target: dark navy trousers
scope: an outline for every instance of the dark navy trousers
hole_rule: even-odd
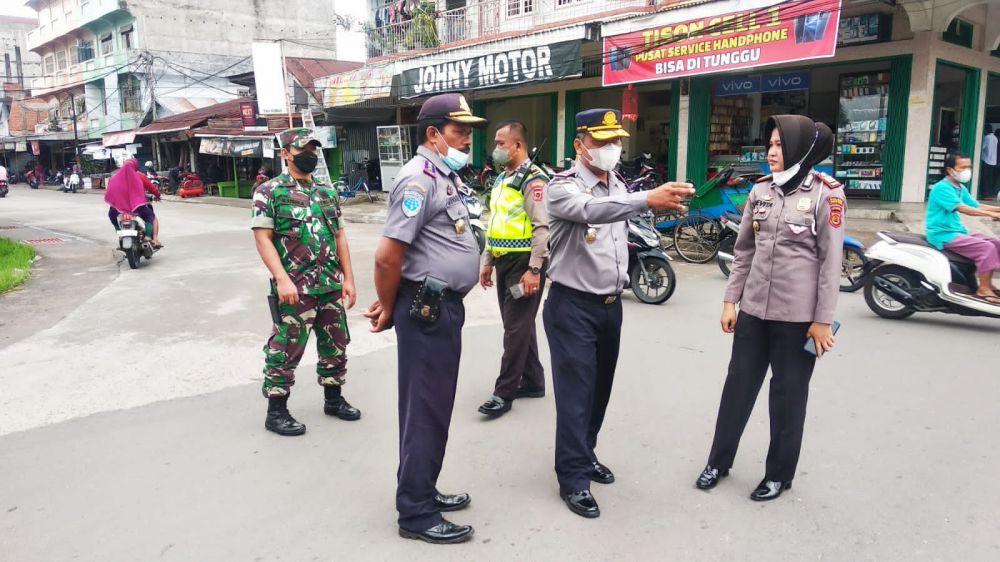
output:
[[[553,384],[557,413],[555,455],[555,468],[561,492],[568,493],[590,489],[590,477],[596,457],[594,451],[609,401],[619,352],[622,318],[621,298],[608,305],[600,298],[580,294],[557,285],[553,285],[543,311],[543,319],[551,354]]]
[[[398,390],[400,462],[397,474],[396,506],[399,513],[399,527],[418,533],[438,524],[443,517],[434,506],[437,481],[444,458],[455,397],[462,345],[461,332],[465,319],[464,303],[457,301],[442,301],[440,317],[436,323],[429,325],[410,319],[409,310],[417,288],[401,285],[394,310],[394,318],[398,355]]]
[[[735,329],[731,360],[720,403],[714,439],[707,464],[720,469],[728,469],[732,467],[740,440],[769,367],[772,372],[769,393],[770,443],[765,466],[765,478],[774,481],[791,481],[794,476],[801,448],[808,397],[809,384],[817,358],[803,349],[811,323],[788,322],[764,320],[740,311]]]

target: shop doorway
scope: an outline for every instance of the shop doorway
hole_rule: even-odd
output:
[[[539,148],[541,152],[537,160],[549,164],[555,164],[557,149],[556,144],[557,98],[555,93],[542,95],[483,100],[485,104],[485,118],[489,121],[483,146],[484,156],[490,154],[495,146],[494,141],[497,126],[504,121],[513,120],[521,121],[527,128],[527,139],[528,149]]]
[[[650,154],[662,173],[666,169],[670,148],[672,88],[670,84],[633,86],[637,102],[637,111],[635,120],[623,116],[624,129],[632,135],[623,141],[622,160],[632,160],[644,153]],[[604,89],[579,91],[578,111],[599,108],[609,108],[621,111],[626,88],[608,88]],[[566,114],[568,120],[575,120],[575,115]],[[566,156],[572,156],[571,148]],[[573,141],[571,136],[567,141]]]
[[[927,184],[928,188],[944,176],[943,160],[949,152],[961,152],[971,156],[976,144],[976,133],[979,124],[978,117],[979,71],[939,60],[936,66],[932,115],[930,157],[928,167]],[[973,157],[973,166],[979,168],[981,164],[979,157]]]

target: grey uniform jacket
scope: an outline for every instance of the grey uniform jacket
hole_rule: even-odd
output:
[[[748,197],[734,251],[735,258],[724,298],[725,302],[739,304],[742,311],[761,319],[792,322],[815,322],[829,324],[833,322],[839,293],[846,207],[844,192],[840,184],[830,177],[811,172],[796,189],[786,194],[767,177],[755,185]]]
[[[621,293],[627,279],[628,258],[627,235],[627,218],[648,210],[647,193],[628,193],[624,182],[613,173],[609,174],[610,185],[606,185],[580,163],[558,175],[550,182],[546,191],[546,203],[549,216],[549,276],[552,281],[570,288],[598,295],[612,295]],[[588,243],[588,229],[592,229],[597,238]]]
[[[416,156],[404,165],[392,188],[383,235],[409,245],[402,265],[402,278],[420,283],[428,274],[443,281],[452,290],[466,295],[477,283],[479,259],[478,245],[469,223],[468,210],[460,195],[460,189],[465,189],[457,175],[444,164],[438,155],[424,147],[419,147]]]

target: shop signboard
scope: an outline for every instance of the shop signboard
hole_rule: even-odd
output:
[[[27,142],[23,141],[20,141],[15,143],[15,152],[27,152]]]
[[[240,102],[241,121],[245,132],[265,132],[269,129],[266,119],[258,117],[257,110],[257,104],[253,101]]]
[[[350,71],[317,79],[314,84],[315,88],[322,93],[324,106],[329,108],[336,107],[348,106],[372,99],[389,98],[391,93],[392,80],[394,75],[394,67],[391,63],[378,66],[367,66]]]
[[[845,17],[840,20],[839,29],[839,46],[858,45],[891,40],[891,16],[880,14],[867,14],[858,16]]]
[[[604,38],[605,63],[603,69],[603,85],[608,86],[680,78],[834,56],[836,47],[840,14],[840,1],[807,0],[780,4],[771,7],[702,18],[611,37]]]
[[[806,71],[772,75],[758,75],[721,78],[714,82],[714,96],[728,96],[800,90],[808,90],[810,86],[810,73]]]
[[[227,138],[207,137],[201,139],[201,144],[199,150],[201,154],[246,158],[261,158],[263,154],[261,139],[235,139]]]
[[[481,56],[408,70],[401,73],[400,88],[400,98],[409,98],[455,91],[461,91],[514,85],[538,81],[553,81],[582,75],[583,67],[580,41],[569,41],[554,44],[487,54]]]
[[[40,142],[37,140],[32,140],[31,142],[30,140],[32,154],[35,156],[40,156]]]

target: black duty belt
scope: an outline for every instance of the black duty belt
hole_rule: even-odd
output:
[[[446,289],[443,294],[443,300],[447,302],[462,302],[465,295],[449,289]],[[413,281],[408,279],[402,278],[400,282],[400,287],[414,290],[415,291],[421,287],[422,282]]]
[[[616,303],[620,298],[621,294],[599,295],[582,291],[553,282],[552,285],[552,290],[562,293],[587,303],[595,304],[610,305]]]

